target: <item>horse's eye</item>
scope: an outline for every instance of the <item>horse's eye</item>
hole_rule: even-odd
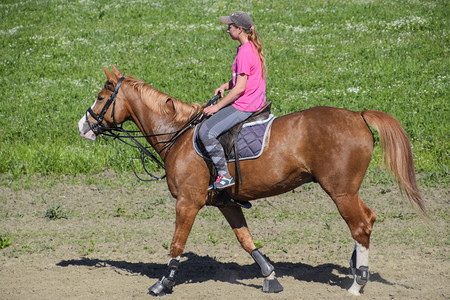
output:
[[[104,100],[104,98],[100,96],[99,97],[98,95],[97,100],[100,101]]]

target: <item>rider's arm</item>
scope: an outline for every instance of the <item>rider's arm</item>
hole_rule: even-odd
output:
[[[220,91],[222,97],[224,96],[224,92],[233,88],[233,80],[229,80],[231,81],[226,82],[220,86],[215,91],[215,95],[217,95]]]
[[[222,100],[217,103],[218,107],[218,110],[234,102],[245,90],[247,82],[247,75],[245,74],[239,74],[236,80],[236,84],[230,91]]]
[[[237,74],[236,84],[226,96],[216,104],[205,108],[203,112],[204,114],[208,116],[213,114],[222,108],[234,102],[245,90],[247,82],[247,75],[245,74],[239,74],[238,76]]]

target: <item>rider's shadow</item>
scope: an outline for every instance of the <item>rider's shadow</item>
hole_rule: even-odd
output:
[[[177,284],[190,283],[201,283],[210,280],[219,281],[244,285],[260,289],[262,285],[245,284],[241,280],[245,280],[258,278],[263,279],[258,265],[255,263],[247,265],[242,265],[232,262],[221,262],[212,257],[206,256],[199,256],[191,252],[182,255],[182,259],[176,281]],[[325,264],[317,266],[313,266],[301,263],[279,262],[275,263],[271,262],[274,266],[277,277],[290,276],[300,281],[321,283],[346,289],[350,287],[353,281],[349,268],[333,264]],[[133,263],[121,261],[82,258],[75,260],[63,260],[56,265],[63,267],[74,266],[85,266],[91,268],[98,268],[109,267],[114,269],[118,272],[123,271],[131,273],[138,274],[157,280],[164,276],[167,270],[167,264],[153,263]],[[370,277],[370,281],[377,282],[388,285],[395,285],[382,277],[378,272],[371,272]]]

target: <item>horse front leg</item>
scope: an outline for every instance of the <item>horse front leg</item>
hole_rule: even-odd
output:
[[[259,266],[262,274],[265,278],[263,284],[263,291],[269,293],[275,293],[280,292],[284,289],[275,276],[274,268],[262,253],[258,250],[254,244],[253,238],[249,230],[241,207],[226,206],[219,208],[222,213],[223,214],[233,230],[237,238],[244,250],[248,252]]]
[[[165,276],[149,288],[149,293],[154,296],[162,296],[166,294],[172,293],[173,287],[174,287],[180,259],[182,253],[183,253],[186,243],[188,237],[192,228],[196,215],[202,206],[197,205],[182,198],[178,198],[176,208],[176,225],[174,234],[170,248],[170,258],[168,264],[168,268]]]

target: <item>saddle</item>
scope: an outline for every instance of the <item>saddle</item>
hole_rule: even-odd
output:
[[[242,130],[245,125],[249,125],[252,123],[256,124],[261,123],[267,123],[263,130],[267,130],[266,128],[270,124],[274,117],[271,113],[271,102],[268,102],[259,110],[253,113],[248,119],[243,122],[236,125],[221,135],[218,139],[222,146],[225,152],[225,156],[228,161],[233,160],[235,161],[236,171],[239,178],[240,184],[242,184],[242,177],[241,175],[239,161],[242,157],[239,152],[238,142],[239,140],[239,134]],[[204,153],[204,148],[201,142],[198,137],[198,132],[204,121],[197,126],[195,131],[194,138],[194,147],[199,155],[206,158],[202,153]],[[252,158],[257,158],[262,152],[262,148],[258,156],[249,157]],[[263,147],[264,141],[258,146]],[[265,132],[262,139],[264,140],[265,136]]]

